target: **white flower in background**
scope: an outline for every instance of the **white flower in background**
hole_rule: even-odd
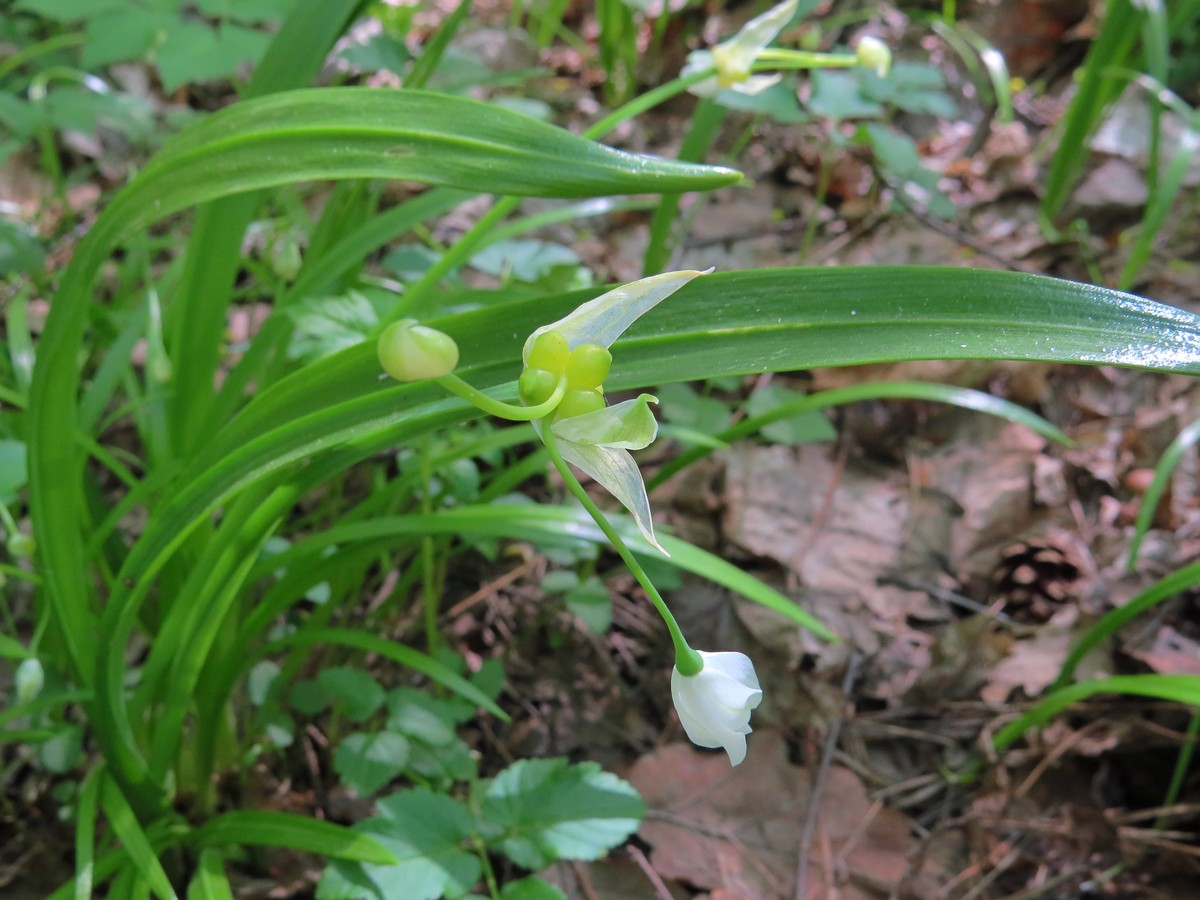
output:
[[[864,36],[858,42],[855,48],[857,61],[860,66],[874,70],[879,77],[885,77],[890,70],[893,61],[890,49],[882,40],[869,36]]]
[[[751,70],[759,55],[776,37],[794,16],[799,0],[786,0],[750,21],[733,37],[710,49],[691,52],[680,75],[684,76],[716,67],[717,76],[701,81],[688,89],[691,93],[704,97],[711,97],[726,89],[749,95],[757,94],[781,80],[779,73],[768,75],[752,75]]]
[[[549,427],[565,460],[583,471],[612,494],[631,513],[644,538],[665,554],[654,536],[649,502],[641,473],[629,452],[647,447],[657,436],[657,422],[648,405],[658,400],[649,394],[610,407],[606,406],[602,387],[612,361],[607,349],[637,319],[693,279],[707,272],[689,270],[666,273],[626,284],[584,304],[560,320],[535,330],[525,343],[522,356],[525,367],[519,383],[522,400],[531,407],[546,401],[560,381],[565,378],[567,390]],[[535,422],[540,435],[543,424]]]
[[[761,702],[763,694],[751,660],[744,654],[736,652],[698,652],[705,666],[695,675],[683,676],[676,667],[672,673],[671,687],[674,704],[688,738],[697,745],[708,748],[724,747],[733,766],[740,764],[746,756],[746,735],[752,731],[749,725],[750,714]]]

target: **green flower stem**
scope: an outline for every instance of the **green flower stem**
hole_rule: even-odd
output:
[[[760,51],[756,57],[752,70],[756,72],[766,70],[853,67],[860,64],[857,54],[820,53],[773,48]]]
[[[441,377],[434,380],[446,389],[487,413],[494,416],[514,421],[530,421],[543,418],[553,412],[561,401],[566,391],[566,376],[560,376],[554,391],[546,401],[535,406],[519,406],[500,401],[478,390],[452,373]]]
[[[641,566],[618,533],[601,510],[597,507],[573,473],[561,454],[551,430],[551,422],[546,418],[541,424],[541,435],[552,462],[560,474],[569,490],[573,493],[593,519],[647,594],[667,626],[674,645],[676,659],[675,665],[683,676],[693,676],[702,670],[704,665],[700,656],[686,641],[675,618]]]
[[[647,111],[687,90],[688,88],[718,74],[714,67],[705,70],[676,78],[626,103],[585,130],[583,136],[592,140],[597,140],[627,120]]]
[[[518,207],[521,201],[520,197],[504,196],[449,248],[419,279],[408,285],[399,303],[382,318],[376,330],[376,334],[393,322],[412,315],[447,274],[460,265],[489,237],[492,229]],[[716,74],[715,68],[676,79],[630,101],[597,122],[582,133],[591,140],[597,140],[625,121],[646,111],[685,91],[690,87]]]

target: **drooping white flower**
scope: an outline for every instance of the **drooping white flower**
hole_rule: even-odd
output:
[[[564,459],[586,473],[615,497],[631,513],[641,533],[653,546],[666,554],[654,535],[649,502],[642,476],[629,451],[646,447],[657,437],[657,422],[648,404],[658,400],[649,394],[610,407],[604,405],[600,383],[607,374],[607,365],[588,365],[589,374],[604,373],[573,385],[560,408],[560,414],[549,426]],[[688,270],[661,274],[624,285],[582,305],[562,319],[534,330],[524,345],[523,360],[528,368],[521,378],[531,387],[531,398],[536,403],[536,390],[545,390],[560,376],[573,377],[573,353],[579,348],[598,347],[607,349],[633,322],[690,281],[707,272]],[[557,335],[562,349],[552,351],[547,335]],[[567,408],[577,406],[590,410],[577,413]],[[540,435],[544,425],[534,422]]]
[[[733,766],[739,765],[746,757],[746,735],[752,732],[749,723],[751,711],[761,703],[763,694],[751,660],[744,654],[736,652],[713,652],[697,651],[705,664],[699,672],[690,676],[682,675],[676,667],[672,672],[671,688],[674,704],[688,738],[697,745],[709,748],[724,747]]]
[[[781,80],[780,74],[764,75],[752,75],[751,70],[760,53],[769,45],[790,21],[795,13],[799,0],[786,0],[744,24],[738,34],[708,50],[701,50],[690,53],[680,75],[684,76],[715,67],[718,75],[690,87],[689,92],[704,97],[711,97],[726,89],[745,94],[757,94]]]

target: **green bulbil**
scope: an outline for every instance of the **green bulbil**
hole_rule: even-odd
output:
[[[569,387],[576,389],[591,389],[600,387],[609,374],[612,360],[611,353],[605,348],[597,344],[589,343],[576,347],[570,354],[566,367],[566,374]]]
[[[573,389],[567,391],[557,410],[556,421],[581,415],[603,409],[605,405],[604,397],[600,391],[595,389]]]
[[[539,368],[528,367],[523,370],[519,378],[518,385],[519,392],[522,402],[529,406],[535,406],[545,402],[550,398],[556,388],[559,376],[552,372]]]
[[[566,369],[571,351],[567,339],[558,331],[548,331],[538,336],[529,350],[526,362],[528,368],[541,369],[554,374],[562,374]]]

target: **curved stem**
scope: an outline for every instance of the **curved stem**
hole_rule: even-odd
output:
[[[705,666],[700,656],[686,641],[675,618],[639,563],[616,530],[584,489],[560,453],[549,421],[542,421],[541,435],[551,459],[566,485],[593,519],[644,590],[666,624],[674,645],[676,660],[675,664],[681,675],[690,676],[697,674]]]
[[[566,393],[566,376],[560,376],[554,391],[546,401],[535,406],[519,406],[498,400],[478,390],[452,373],[441,377],[434,380],[446,389],[487,413],[494,416],[514,421],[530,421],[543,418],[555,410]]]

